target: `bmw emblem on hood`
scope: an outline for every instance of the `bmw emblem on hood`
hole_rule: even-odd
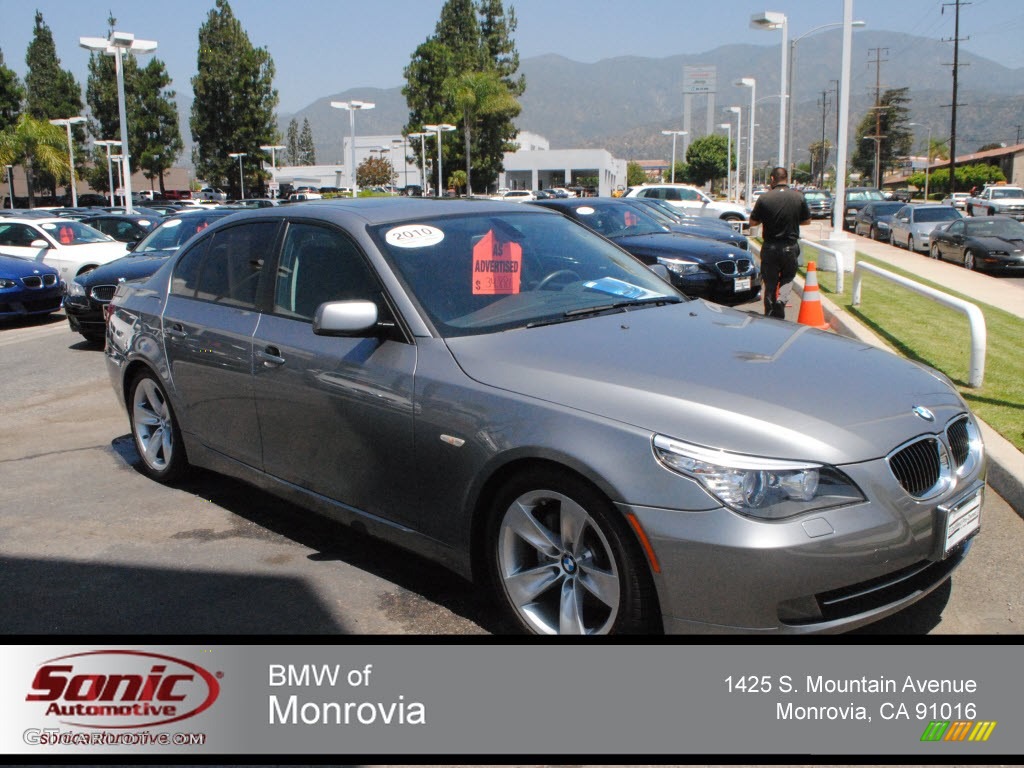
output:
[[[934,414],[928,409],[922,406],[913,406],[912,412],[923,420],[930,422],[934,422]]]

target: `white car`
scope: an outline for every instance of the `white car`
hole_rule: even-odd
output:
[[[744,207],[727,202],[714,201],[697,188],[689,185],[665,183],[666,184],[647,184],[631,188],[626,192],[625,197],[653,198],[663,200],[685,211],[689,214],[719,218],[731,222],[747,222],[750,213]]]
[[[223,202],[227,200],[227,193],[218,188],[206,187],[200,190],[196,197],[198,200],[208,200],[216,202]]]
[[[525,202],[532,201],[537,199],[531,190],[508,190],[501,194],[495,196],[490,199],[494,200],[512,202]]]
[[[0,253],[42,262],[58,270],[62,280],[69,283],[75,277],[103,264],[125,256],[128,251],[125,243],[119,242],[91,227],[67,218],[0,218]]]

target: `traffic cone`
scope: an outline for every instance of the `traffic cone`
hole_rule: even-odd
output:
[[[816,262],[808,261],[805,282],[798,319],[798,323],[808,325],[823,330],[831,328],[825,321],[819,291],[816,269]]]

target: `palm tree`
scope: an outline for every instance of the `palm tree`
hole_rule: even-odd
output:
[[[29,207],[34,208],[33,177],[36,170],[45,172],[59,178],[70,177],[69,159],[67,153],[66,132],[44,120],[37,120],[26,114],[22,114],[15,125],[0,133],[0,165],[9,165],[22,164],[25,169],[28,187]]]
[[[471,132],[477,118],[487,115],[506,113],[513,115],[518,114],[520,105],[498,73],[493,71],[470,71],[447,79],[443,85],[447,96],[462,115],[465,147],[466,175],[465,181],[467,193],[472,195],[471,178]]]

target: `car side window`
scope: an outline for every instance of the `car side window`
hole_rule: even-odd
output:
[[[951,234],[961,234],[964,230],[965,226],[962,220],[957,220],[959,221],[955,221],[949,226],[947,231]]]
[[[257,302],[259,284],[262,267],[272,250],[278,225],[275,221],[247,223],[221,230],[198,243],[179,259],[172,274],[171,292],[175,294],[239,307],[254,308]]]
[[[17,223],[12,223],[6,225],[0,224],[0,245],[4,245],[14,247],[28,247],[35,240],[44,238],[29,226]]]
[[[273,313],[311,321],[320,305],[324,302],[355,299],[376,300],[381,288],[355,243],[338,231],[321,226],[302,223],[291,223],[286,232],[275,279]]]
[[[677,189],[676,191],[678,195],[677,199],[694,202],[698,202],[702,199],[696,190],[686,189]]]

